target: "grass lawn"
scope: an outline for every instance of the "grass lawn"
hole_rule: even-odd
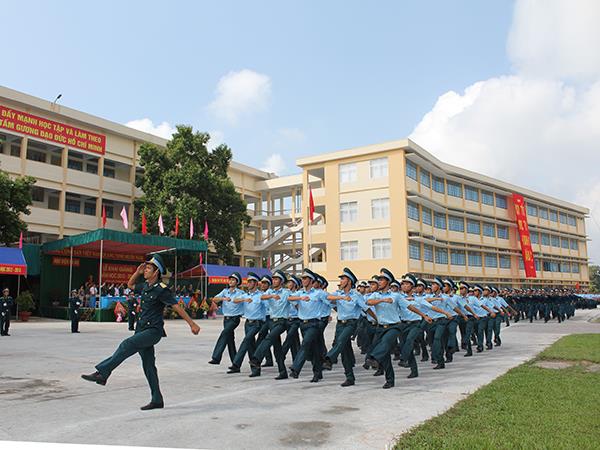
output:
[[[462,449],[554,449],[600,449],[600,372],[589,372],[582,364],[559,370],[538,368],[531,361],[513,369],[457,404],[445,413],[424,423],[405,434],[397,441],[396,449],[406,449],[420,448],[435,449],[457,448]],[[600,335],[583,334],[564,337],[540,355],[538,359],[561,359],[593,361],[600,364]]]

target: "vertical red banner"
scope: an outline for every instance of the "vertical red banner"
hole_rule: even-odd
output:
[[[527,278],[536,278],[536,272],[533,254],[527,220],[527,217],[524,198],[521,195],[513,193],[513,202],[516,215],[516,219],[520,240],[520,241],[525,273]]]

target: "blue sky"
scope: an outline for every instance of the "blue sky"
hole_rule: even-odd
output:
[[[2,71],[1,84],[50,100],[62,92],[62,104],[122,123],[148,117],[153,123],[190,124],[201,130],[220,132],[238,161],[261,167],[271,153],[285,153],[286,172],[294,171],[293,160],[299,156],[406,137],[442,93],[510,69],[505,49],[513,2],[452,1],[414,1],[369,3],[356,1],[310,2],[157,2],[139,1],[117,2],[32,1],[27,8],[5,1],[2,5],[3,15],[12,19],[3,23],[3,35],[13,43],[4,46],[4,61],[14,61]],[[217,117],[207,107],[214,99],[218,81],[223,75],[247,69],[269,77],[271,90],[265,108],[245,114],[234,125]]]
[[[594,263],[600,260],[600,119],[600,26],[600,3],[596,0],[433,1],[221,2],[177,1],[132,1],[122,2],[29,1],[26,5],[0,0],[4,44],[0,84],[50,100],[61,92],[64,105],[157,134],[168,135],[176,124],[189,124],[214,136],[213,145],[225,141],[232,149],[236,161],[284,174],[297,172],[294,162],[298,157],[408,137],[445,161],[590,208],[587,231],[592,239],[588,251]]]

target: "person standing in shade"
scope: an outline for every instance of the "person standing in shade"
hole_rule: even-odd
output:
[[[0,336],[10,336],[9,332],[10,322],[11,309],[14,302],[12,297],[9,294],[10,292],[8,288],[3,288],[3,295],[0,299]]]
[[[310,357],[312,362],[313,376],[310,382],[319,382],[322,378],[322,360],[321,349],[319,338],[321,334],[321,319],[323,296],[323,291],[317,290],[312,287],[315,280],[317,280],[317,275],[309,269],[305,269],[301,275],[302,283],[302,288],[288,297],[288,301],[296,302],[298,306],[298,316],[301,322],[300,328],[303,336],[302,343],[290,370],[289,375],[293,378],[298,378],[306,359]]]
[[[224,316],[223,329],[218,338],[213,351],[209,364],[219,365],[221,361],[223,353],[227,347],[232,364],[237,352],[235,342],[235,329],[239,326],[244,309],[244,303],[234,303],[235,299],[246,295],[244,291],[239,288],[242,281],[241,275],[237,272],[233,272],[228,279],[229,286],[221,291],[217,296],[211,300],[215,303],[222,302],[222,311]]]
[[[292,307],[288,301],[291,291],[284,287],[287,277],[283,271],[279,270],[272,275],[273,287],[266,293],[262,295],[261,299],[268,301],[270,308],[269,332],[265,338],[259,343],[254,354],[250,356],[250,363],[257,377],[261,372],[261,361],[270,351],[270,347],[272,346],[279,373],[275,379],[278,380],[289,378],[287,372],[284,361],[280,336],[286,331],[287,327],[290,307]]]
[[[374,314],[365,303],[362,295],[354,289],[357,279],[353,272],[348,268],[344,268],[343,273],[339,276],[340,280],[340,289],[333,294],[327,296],[327,301],[335,303],[337,310],[337,321],[335,335],[334,344],[327,354],[323,366],[326,369],[331,370],[332,366],[337,360],[337,356],[341,354],[342,363],[344,370],[346,379],[340,386],[345,387],[355,385],[355,378],[353,370],[355,363],[354,353],[352,348],[351,339],[355,332],[362,312],[365,311],[369,314],[374,316]]]
[[[72,290],[71,295],[69,299],[69,314],[71,322],[71,333],[79,333],[78,326],[79,328],[80,312],[79,310],[82,303],[78,295],[78,290]]]
[[[135,296],[132,292],[129,292],[127,297],[128,313],[128,327],[129,331],[135,331],[135,324],[137,316],[137,308],[138,304],[137,300]]]
[[[264,301],[262,297],[267,289],[261,290],[257,289],[259,281],[269,286],[273,283],[270,276],[266,275],[261,279],[253,272],[249,272],[247,276],[248,292],[245,296],[236,297],[233,301],[235,303],[244,303],[245,332],[245,336],[233,360],[232,364],[227,372],[228,374],[239,373],[241,369],[241,365],[247,352],[250,358],[256,350],[256,338],[265,322],[267,309]],[[257,371],[251,364],[251,372],[250,377],[255,377],[260,375],[260,366]]]
[[[164,407],[164,401],[160,391],[158,375],[155,363],[155,352],[154,347],[165,335],[163,314],[165,306],[171,306],[190,326],[191,332],[195,335],[199,334],[200,328],[177,302],[165,283],[161,283],[161,278],[166,272],[166,268],[160,255],[156,254],[148,261],[140,265],[128,281],[128,285],[137,294],[141,294],[141,313],[134,335],[124,340],[119,346],[113,355],[96,365],[96,372],[88,375],[82,375],[83,379],[102,385],[105,385],[112,372],[126,359],[136,353],[140,354],[145,375],[151,389],[151,402],[140,408],[144,410],[150,410]],[[136,282],[143,274],[144,282]]]

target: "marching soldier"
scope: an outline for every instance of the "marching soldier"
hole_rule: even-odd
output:
[[[223,329],[215,345],[209,364],[218,365],[220,364],[224,350],[227,347],[232,364],[236,354],[235,337],[235,329],[239,326],[244,309],[244,303],[235,303],[234,299],[245,295],[244,291],[238,288],[242,281],[241,275],[237,272],[233,272],[228,279],[229,286],[221,291],[217,296],[212,299],[215,303],[222,302],[222,311],[224,316]]]
[[[72,290],[71,295],[69,299],[69,312],[71,323],[71,333],[79,333],[78,329],[79,323],[80,318],[79,309],[81,305],[81,301],[78,295],[78,290]]]
[[[300,340],[299,336],[300,320],[298,317],[298,310],[296,304],[290,304],[288,320],[286,330],[286,337],[282,345],[282,354],[284,359],[286,358],[288,351],[291,351],[293,361],[295,358],[300,347]],[[294,293],[302,287],[302,280],[293,274],[288,281],[287,285],[290,295],[295,295]]]
[[[191,332],[195,335],[199,334],[200,328],[177,302],[165,283],[161,283],[161,277],[167,272],[161,256],[157,254],[145,263],[140,264],[136,271],[130,278],[128,282],[128,287],[141,296],[142,307],[140,316],[134,335],[124,340],[119,346],[113,355],[96,365],[96,372],[88,375],[82,375],[83,379],[102,385],[105,385],[112,372],[126,359],[136,353],[140,354],[145,375],[151,389],[151,402],[140,408],[145,411],[164,407],[163,397],[160,391],[158,375],[155,363],[155,354],[154,347],[165,335],[163,313],[165,306],[171,306],[190,326]],[[136,282],[143,274],[144,282]]]
[[[9,332],[10,322],[11,309],[14,303],[13,299],[9,294],[10,292],[8,288],[3,288],[3,295],[0,299],[0,336],[10,336]]]

